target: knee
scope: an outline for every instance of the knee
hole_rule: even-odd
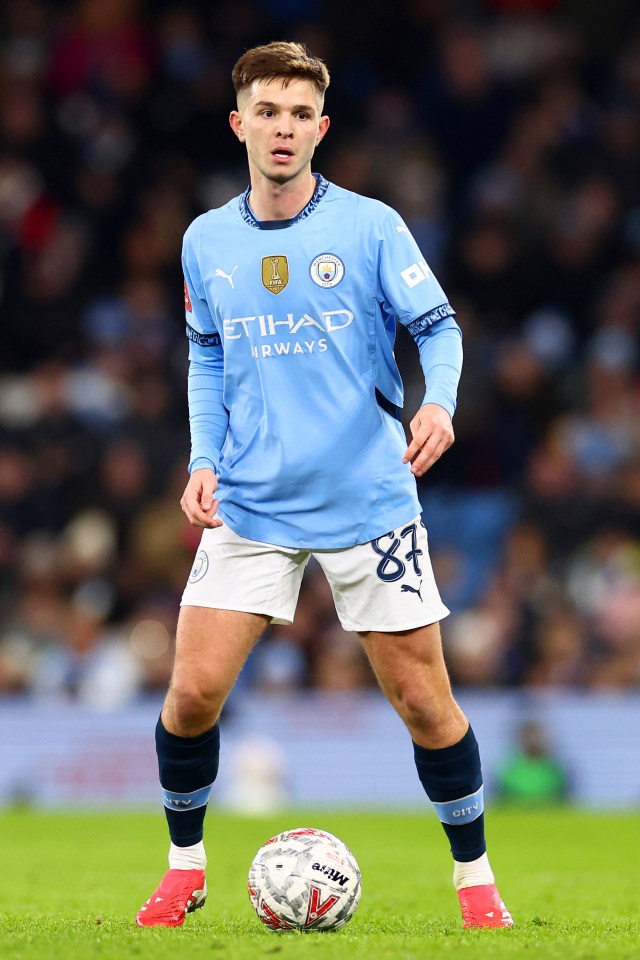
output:
[[[173,677],[163,713],[168,718],[176,734],[183,736],[192,736],[211,728],[218,718],[223,704],[223,696],[206,684],[198,677]]]
[[[414,740],[424,739],[425,735],[430,739],[435,737],[437,739],[441,728],[449,723],[452,715],[456,709],[456,704],[450,692],[444,693],[438,693],[427,688],[419,682],[412,681],[405,684],[397,693],[397,700],[396,709],[410,732]]]

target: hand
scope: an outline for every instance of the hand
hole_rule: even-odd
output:
[[[218,508],[218,500],[213,497],[218,485],[218,480],[213,470],[209,468],[196,470],[191,474],[180,502],[181,507],[192,526],[206,528],[214,528],[223,525],[222,520],[214,516]]]
[[[444,408],[437,404],[431,403],[421,407],[409,425],[413,438],[403,456],[403,463],[411,463],[411,472],[417,477],[423,476],[427,471],[453,443],[455,438],[450,415]]]

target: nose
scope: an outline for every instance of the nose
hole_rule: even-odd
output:
[[[283,138],[289,138],[293,136],[293,132],[290,117],[284,114],[280,115],[276,133],[277,136]]]

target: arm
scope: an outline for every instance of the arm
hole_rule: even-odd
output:
[[[422,476],[452,444],[455,438],[452,423],[452,417],[455,410],[457,389],[462,367],[462,338],[460,328],[451,317],[437,322],[415,335],[426,384],[426,389],[422,405],[410,424],[412,439],[403,457],[403,462],[411,464],[411,471],[418,477]]]
[[[200,347],[191,341],[188,379],[188,395],[191,444],[190,477],[181,500],[181,506],[193,526],[213,528],[222,525],[222,521],[214,516],[218,507],[218,501],[213,496],[218,486],[217,475],[221,451],[228,428],[228,414],[223,402],[223,359],[221,346]],[[197,360],[198,351],[211,351]]]
[[[223,399],[223,378],[224,364],[222,347],[219,343],[202,346],[192,340],[189,353],[188,392],[188,400],[191,443],[190,473],[203,468],[208,468],[218,473],[222,447],[227,434],[229,418]]]
[[[389,209],[381,223],[379,274],[379,295],[384,313],[397,319],[406,327],[417,343],[426,383],[426,390],[421,408],[410,423],[412,439],[403,456],[403,462],[411,464],[411,471],[416,476],[422,476],[453,443],[454,437],[451,419],[455,410],[457,388],[462,366],[462,337],[460,329],[454,319],[455,313],[440,285],[425,261],[415,240],[396,212]]]
[[[195,249],[199,236],[193,224],[185,236],[182,259],[185,281],[186,332],[189,342],[188,398],[191,440],[190,477],[181,500],[181,506],[192,525],[200,527],[214,527],[222,525],[222,521],[214,517],[219,502],[213,497],[218,485],[217,477],[222,449],[228,428],[228,412],[225,407],[223,397],[224,353],[221,341],[205,296]]]

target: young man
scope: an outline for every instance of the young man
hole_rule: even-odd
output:
[[[478,747],[468,721],[453,698],[442,654],[438,622],[446,613],[433,578],[415,483],[453,442],[452,417],[461,365],[461,334],[445,296],[399,215],[381,203],[346,191],[311,173],[311,157],[330,126],[322,108],[329,77],[325,64],[294,43],[277,42],[245,52],[232,70],[238,108],[230,113],[231,129],[247,149],[251,185],[245,194],[197,218],[186,232],[183,253],[187,334],[190,340],[189,401],[192,447],[189,480],[180,505],[193,525],[205,529],[182,601],[173,677],[156,731],[160,778],[171,840],[168,874],[136,916],[139,926],[177,926],[206,899],[203,816],[218,766],[220,711],[249,652],[270,622],[291,623],[304,568],[312,553],[325,570],[344,629],[358,632],[381,687],[412,735],[418,775],[447,832],[454,860],[454,881],[467,927],[505,927],[513,923],[495,887],[484,840],[482,779]],[[410,424],[412,439],[407,447],[401,423],[402,386],[392,351],[396,320],[405,325],[416,340],[426,381],[425,401]]]

